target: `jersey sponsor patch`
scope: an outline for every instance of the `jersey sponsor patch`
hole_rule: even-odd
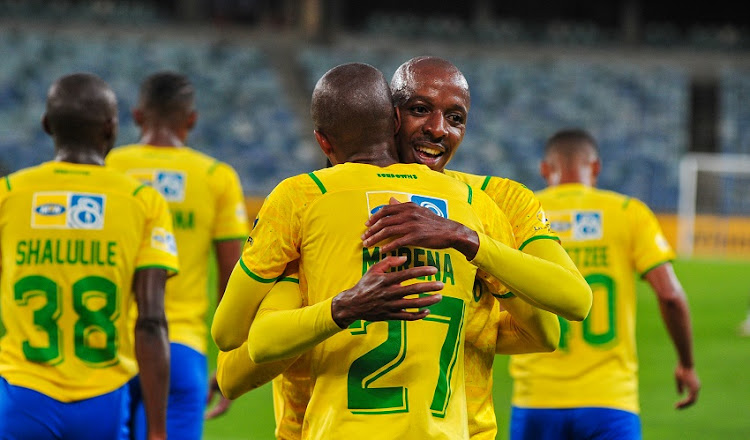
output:
[[[154,169],[135,169],[127,171],[127,174],[143,183],[153,187],[156,190],[169,202],[180,202],[184,201],[185,197],[187,174],[181,171]]]
[[[104,227],[104,211],[106,196],[101,194],[65,192],[39,192],[34,194],[32,204],[31,227],[37,229],[77,229],[100,230]]]
[[[177,244],[174,235],[164,228],[158,227],[152,228],[151,239],[151,247],[158,250],[168,253],[172,255],[177,255]]]
[[[573,240],[592,240],[601,239],[603,234],[602,227],[602,215],[601,211],[574,211],[573,234]]]
[[[384,206],[389,204],[391,198],[394,198],[400,202],[412,202],[422,207],[429,209],[437,215],[444,218],[448,218],[448,204],[446,200],[438,198],[414,194],[385,191],[366,192],[368,207],[368,211],[371,216],[379,211]]]
[[[587,211],[565,210],[563,211],[547,211],[547,216],[552,231],[556,233],[563,242],[568,241],[580,241],[601,239],[603,236],[602,211]]]

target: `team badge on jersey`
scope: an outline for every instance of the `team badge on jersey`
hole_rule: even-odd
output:
[[[34,194],[32,206],[31,227],[37,229],[78,229],[101,230],[104,225],[104,208],[106,196],[99,194],[64,192],[40,192]]]
[[[574,241],[595,240],[603,238],[603,232],[602,215],[601,211],[547,211],[547,217],[549,220],[551,228],[563,241]]]
[[[448,218],[448,205],[446,200],[438,198],[414,194],[384,191],[366,192],[368,207],[368,211],[371,216],[378,211],[385,205],[389,204],[390,199],[394,198],[400,202],[412,202],[418,205],[429,209],[439,216],[444,218]]]
[[[603,234],[602,227],[602,215],[601,211],[574,211],[573,234],[573,240],[592,240],[601,239]]]
[[[171,170],[143,169],[128,170],[129,175],[137,179],[143,183],[151,186],[156,190],[169,202],[180,202],[184,201],[187,176],[184,172]]]
[[[158,250],[166,252],[173,255],[177,255],[177,244],[174,235],[164,228],[158,227],[153,227],[151,235],[151,247]]]

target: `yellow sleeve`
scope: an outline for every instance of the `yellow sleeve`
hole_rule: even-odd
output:
[[[166,269],[170,275],[176,274],[179,269],[177,254],[178,250],[173,231],[172,220],[167,203],[161,195],[147,185],[141,185],[134,191],[134,195],[143,203],[146,220],[144,231],[136,260],[136,269],[161,268]]]
[[[343,330],[334,321],[331,314],[331,305],[333,298],[324,301],[311,306],[301,307],[302,301],[301,294],[288,289],[283,291],[277,290],[270,292],[262,302],[256,319],[252,326],[248,335],[248,350],[251,359],[258,363],[271,362],[298,356],[326,339]]]
[[[216,201],[216,216],[212,233],[213,239],[219,241],[237,239],[246,239],[249,233],[249,224],[246,211],[243,192],[238,175],[229,165],[222,163],[217,163],[215,167],[211,172],[211,179],[216,181],[216,190],[218,194]]]
[[[267,383],[287,369],[297,358],[290,358],[279,361],[260,364],[253,362],[249,355],[247,340],[240,347],[228,352],[219,352],[217,360],[217,367],[216,376],[219,387],[223,395],[230,399],[234,399],[249,391]],[[285,278],[274,285],[269,295],[270,296],[279,291],[283,291],[285,296],[301,298],[298,281],[294,278]],[[301,306],[301,301],[297,306]]]
[[[515,294],[531,304],[573,321],[581,321],[587,316],[592,302],[592,294],[590,288],[561,245],[555,241],[543,239],[531,241],[522,252],[495,240],[486,234],[479,233],[480,245],[477,254],[472,262],[485,272],[498,280]]]
[[[237,348],[247,339],[248,332],[261,302],[288,264],[299,257],[300,225],[298,206],[304,206],[295,202],[289,195],[295,193],[296,185],[291,179],[286,179],[270,193],[259,214],[257,223],[246,243],[241,257],[230,275],[224,295],[217,307],[211,329],[212,337],[220,350],[227,351]]]
[[[672,261],[675,257],[674,252],[664,236],[658,221],[652,211],[642,202],[636,199],[630,199],[626,208],[627,214],[632,219],[628,222],[633,229],[631,236],[633,240],[632,259],[637,272],[642,276],[654,268],[666,262]]]

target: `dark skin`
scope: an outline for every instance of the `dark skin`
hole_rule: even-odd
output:
[[[694,404],[697,400],[701,384],[694,366],[692,331],[689,308],[684,290],[675,273],[671,263],[666,262],[649,271],[643,278],[649,283],[657,297],[662,318],[678,356],[678,364],[674,374],[678,395],[687,392],[687,396],[676,403],[674,408],[685,409]],[[587,143],[575,144],[576,148],[567,154],[564,154],[552,144],[540,165],[540,173],[549,186],[571,183],[577,183],[595,187],[601,168],[601,163],[595,148]]]
[[[115,95],[104,82],[86,75],[77,74],[62,78],[50,88],[46,112],[42,119],[43,129],[53,138],[55,145],[55,161],[103,166],[106,156],[114,144],[117,132],[117,107]],[[134,274],[133,287],[138,309],[135,333],[136,357],[141,377],[148,428],[148,440],[166,439],[166,412],[169,375],[169,351],[166,320],[164,309],[164,288],[166,280],[166,271],[162,269],[143,269]],[[73,113],[81,120],[86,121],[85,135],[79,136],[73,141],[57,131],[66,123],[57,116]],[[87,105],[79,105],[75,99],[83,101]]]
[[[153,111],[144,107],[141,103],[133,112],[133,119],[141,130],[141,136],[140,143],[153,146],[172,148],[184,146],[190,132],[195,125],[198,116],[196,111],[191,108],[185,108],[181,117],[167,119],[161,118]],[[214,247],[218,268],[218,277],[217,304],[222,297],[234,266],[241,256],[242,240],[214,241]],[[226,412],[231,404],[231,400],[224,398],[219,392],[219,400],[213,408],[207,411],[204,417],[208,419],[216,417]],[[218,386],[214,373],[210,379],[209,384],[208,403],[210,404],[217,394]]]
[[[414,299],[404,299],[405,296],[438,291],[443,289],[443,283],[438,281],[413,283],[402,287],[401,283],[415,278],[434,275],[438,269],[431,266],[415,267],[395,272],[388,272],[393,268],[397,267],[405,263],[407,257],[397,257],[389,256],[371,267],[355,286],[338,294],[333,300],[331,308],[334,321],[343,329],[359,319],[370,321],[378,321],[397,320],[412,321],[425,318],[429,313],[428,309],[409,312],[405,309],[418,309],[428,307],[439,302],[442,298],[441,294],[436,294]]]

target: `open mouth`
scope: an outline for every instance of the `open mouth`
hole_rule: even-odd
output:
[[[420,163],[427,165],[436,164],[444,153],[444,151],[439,148],[433,146],[423,145],[416,145],[414,148],[415,156]]]

